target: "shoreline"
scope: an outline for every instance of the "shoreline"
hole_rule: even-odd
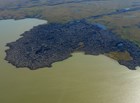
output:
[[[140,48],[135,44],[127,40],[125,40],[108,30],[105,30],[99,26],[94,24],[89,23],[83,20],[79,21],[72,21],[65,24],[53,23],[47,24],[43,24],[35,27],[30,30],[23,33],[21,38],[20,38],[14,42],[9,43],[6,45],[10,48],[6,51],[6,55],[5,60],[10,61],[8,62],[18,67],[27,67],[32,70],[38,69],[44,67],[49,67],[55,62],[64,60],[70,57],[73,52],[77,51],[81,51],[89,55],[96,55],[108,53],[113,52],[122,53],[126,51],[128,52],[133,59],[134,60],[132,60],[128,58],[128,60],[118,60],[119,64],[124,65],[130,69],[135,70],[135,67],[140,65],[140,62],[139,57],[135,57],[139,55],[138,51],[140,51]],[[133,49],[136,49],[135,53],[133,53]]]

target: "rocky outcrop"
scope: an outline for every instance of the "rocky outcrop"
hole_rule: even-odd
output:
[[[27,67],[33,70],[44,67],[51,67],[51,64],[58,61],[61,61],[70,57],[73,52],[77,51],[81,52],[85,52],[85,54],[96,55],[103,54],[111,52],[123,52],[127,51],[133,59],[129,60],[118,60],[119,64],[127,66],[130,69],[135,69],[135,67],[140,65],[140,49],[137,45],[132,42],[125,40],[111,32],[110,30],[106,29],[104,29],[100,26],[95,24],[89,23],[84,20],[81,20],[77,21],[72,21],[65,24],[54,23],[52,24],[46,24],[34,27],[33,29],[24,33],[21,38],[14,42],[6,44],[9,48],[6,52],[6,57],[5,59],[17,67]]]

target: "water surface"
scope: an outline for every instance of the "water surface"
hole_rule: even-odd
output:
[[[52,68],[45,68],[32,71],[26,68],[22,68],[18,69],[8,63],[4,60],[6,47],[5,48],[6,43],[14,41],[18,39],[23,32],[28,30],[37,25],[45,23],[45,21],[34,19],[26,19],[17,21],[11,20],[4,20],[0,21],[0,103],[139,103],[140,99],[140,70],[132,71],[129,70],[125,67],[120,65],[115,61],[109,58],[102,55],[98,56],[85,55],[82,53],[74,53],[72,57],[64,61],[60,62],[54,63]]]

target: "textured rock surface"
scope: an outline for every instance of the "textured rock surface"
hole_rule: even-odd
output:
[[[21,38],[14,42],[6,44],[9,48],[10,49],[6,50],[6,54],[7,54],[5,59],[17,67],[27,67],[33,70],[44,67],[51,67],[51,64],[58,61],[61,61],[70,57],[73,52],[77,51],[81,52],[85,52],[85,54],[96,55],[108,53],[113,52],[123,52],[127,51],[133,59],[129,60],[118,60],[119,63],[126,66],[130,69],[135,69],[135,67],[140,65],[140,48],[135,44],[127,40],[125,40],[114,34],[109,30],[107,29],[103,29],[99,26],[98,25],[89,23],[83,20],[79,20],[81,21],[72,21],[65,24],[60,24],[56,23],[50,24],[46,24],[34,27],[33,29],[24,33]]]

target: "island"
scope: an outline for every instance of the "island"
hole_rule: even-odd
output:
[[[53,63],[64,60],[70,57],[72,53],[77,52],[83,52],[87,55],[98,55],[102,54],[107,56],[118,61],[118,63],[127,67],[132,70],[135,70],[137,66],[140,66],[140,47],[136,44],[126,39],[121,38],[120,36],[114,33],[103,25],[101,24],[88,22],[87,20],[83,19],[79,20],[75,20],[65,23],[52,23],[40,25],[33,28],[29,31],[27,31],[20,36],[23,36],[14,42],[8,43],[7,42],[7,46],[10,48],[6,50],[6,55],[5,60],[12,64],[18,68],[24,67],[28,67],[29,69],[34,70],[45,67],[51,67]]]

